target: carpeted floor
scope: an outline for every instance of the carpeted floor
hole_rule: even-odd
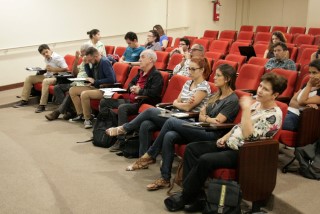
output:
[[[24,108],[15,109],[6,104],[18,101],[15,97],[22,89],[0,92],[0,151],[0,213],[8,214],[21,213],[41,214],[46,213],[73,213],[77,214],[88,213],[168,213],[162,203],[166,196],[166,190],[147,192],[145,186],[159,177],[159,160],[147,170],[128,172],[123,169],[134,161],[119,157],[105,149],[95,147],[90,143],[79,144],[75,142],[90,139],[92,130],[85,130],[82,123],[70,123],[61,119],[50,122],[43,117],[48,111],[38,114],[34,113],[35,104]],[[271,213],[318,213],[318,204],[320,200],[319,181],[305,179],[294,173],[282,174],[279,169],[276,188],[273,196],[265,210]],[[280,154],[279,167],[287,160],[286,155]],[[292,151],[282,150],[287,153]]]

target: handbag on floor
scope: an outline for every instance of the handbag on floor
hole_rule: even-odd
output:
[[[240,187],[238,183],[234,181],[230,181],[217,179],[213,179],[209,181],[208,189],[206,195],[206,199],[205,206],[202,212],[204,214],[215,214],[219,213],[224,214],[241,214],[241,205],[242,195]]]
[[[140,143],[139,139],[139,135],[135,134],[128,136],[127,135],[124,141],[123,149],[122,150],[123,156],[130,159],[133,158],[138,158],[139,156],[139,147]]]

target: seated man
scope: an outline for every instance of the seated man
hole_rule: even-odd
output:
[[[157,56],[155,52],[151,49],[147,49],[142,52],[140,56],[140,70],[138,74],[130,83],[127,90],[131,92],[128,99],[105,99],[101,100],[100,105],[100,109],[107,107],[111,109],[118,108],[118,125],[120,126],[127,122],[128,122],[128,116],[131,115],[138,114],[139,107],[143,103],[147,103],[153,105],[155,105],[161,101],[161,94],[163,86],[163,79],[161,73],[156,69],[154,65],[157,60]],[[124,138],[122,135],[115,144],[111,148],[110,146],[110,151],[114,152],[120,150],[120,143]],[[135,97],[138,95],[148,96],[149,97],[138,102],[135,101]]]
[[[179,47],[178,47],[174,49],[170,52],[170,57],[175,54],[183,54],[183,55],[188,53],[189,51],[190,45],[190,41],[186,38],[180,38]]]
[[[115,73],[111,64],[109,60],[105,57],[100,54],[98,50],[93,47],[89,47],[86,52],[86,58],[87,62],[85,65],[85,70],[88,76],[87,81],[89,82],[89,86],[74,86],[70,88],[69,93],[76,110],[78,116],[68,121],[72,122],[81,121],[84,119],[84,128],[92,128],[91,115],[90,99],[103,99],[103,92],[99,88],[101,84],[112,84],[116,82],[116,78]],[[89,65],[90,62],[92,65],[92,69]]]
[[[49,121],[54,120],[58,118],[60,114],[64,114],[63,119],[68,120],[75,116],[74,105],[73,107],[72,101],[69,94],[68,93],[66,94],[72,86],[86,86],[86,82],[85,84],[84,81],[77,81],[71,83],[59,84],[55,85],[54,89],[54,93],[55,101],[60,106],[54,111],[53,111],[49,114],[45,115],[45,116]],[[88,78],[87,74],[85,70],[85,65],[87,62],[85,55],[87,50],[91,45],[87,43],[85,43],[80,47],[80,51],[76,51],[75,55],[75,59],[73,63],[72,71],[72,75],[77,77],[80,78]],[[82,61],[80,65],[78,65],[81,59],[83,60]]]
[[[179,64],[177,64],[173,71],[173,74],[177,74],[185,76],[189,76],[189,66],[191,57],[204,57],[204,55],[205,51],[203,46],[198,44],[195,44],[191,47],[190,52],[191,53],[187,52],[185,53],[182,60]]]
[[[146,49],[145,48],[139,45],[137,35],[133,32],[128,32],[124,37],[128,45],[123,55],[119,60],[119,62],[126,63],[128,63],[132,65],[139,65],[139,58],[142,51]]]
[[[275,68],[280,68],[288,70],[296,70],[296,66],[294,62],[290,59],[287,59],[287,55],[288,49],[285,43],[281,42],[278,42],[273,45],[273,47],[274,57],[269,59],[270,60],[266,63],[265,68],[267,70],[271,70]]]
[[[45,111],[45,107],[48,101],[49,91],[49,86],[56,83],[56,78],[51,76],[58,73],[68,71],[68,67],[63,57],[52,51],[47,44],[41,44],[38,49],[39,53],[45,58],[46,68],[44,69],[48,72],[44,75],[31,75],[26,78],[24,83],[23,90],[21,96],[21,101],[12,107],[17,108],[28,105],[28,101],[31,91],[33,84],[42,82],[42,87],[40,103],[35,112],[38,113]]]

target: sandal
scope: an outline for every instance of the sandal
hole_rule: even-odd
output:
[[[124,126],[119,126],[117,127],[113,127],[106,130],[106,134],[112,137],[115,136],[122,135],[126,134],[126,132],[123,127]]]
[[[158,190],[163,188],[167,188],[170,187],[170,179],[169,181],[162,178],[160,178],[156,180],[152,183],[148,185],[147,186],[147,190],[149,191],[153,191]]]
[[[154,163],[156,162],[153,158],[149,157],[147,158],[140,158],[131,165],[129,165],[126,169],[126,171],[133,171],[141,169],[147,169],[149,165]]]

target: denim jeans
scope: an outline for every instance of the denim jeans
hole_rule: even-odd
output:
[[[187,121],[172,117],[168,119],[162,127],[159,135],[153,144],[149,149],[147,153],[154,158],[158,155],[161,150],[162,152],[162,161],[161,174],[163,179],[169,180],[171,177],[171,173],[172,165],[174,158],[175,149],[174,148],[174,144],[178,143],[179,144],[187,144],[191,142],[198,141],[214,141],[220,137],[221,132],[214,131],[210,132],[203,130],[185,127],[182,125],[189,122]]]
[[[296,131],[298,130],[299,120],[299,116],[289,111],[288,111],[286,116],[284,120],[283,126],[282,128],[283,130]]]
[[[152,142],[153,131],[160,130],[163,125],[167,119],[168,118],[161,117],[159,116],[160,112],[160,110],[156,108],[150,108],[141,113],[133,120],[128,123],[124,123],[123,127],[126,132],[130,132],[132,131],[139,130],[140,147],[139,148],[139,156],[141,156],[145,153],[146,153],[148,149]]]

